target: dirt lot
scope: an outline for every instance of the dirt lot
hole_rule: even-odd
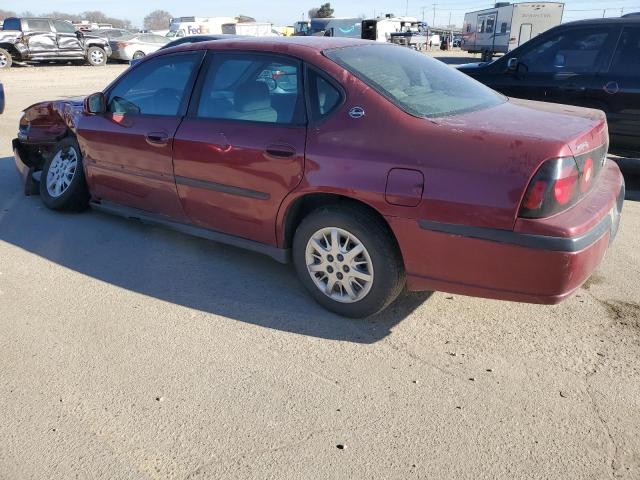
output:
[[[0,119],[0,422],[0,479],[341,478],[571,479],[640,478],[640,202],[626,201],[619,235],[599,271],[575,295],[559,306],[536,306],[475,299],[439,293],[406,297],[376,319],[355,321],[335,317],[315,305],[300,287],[292,269],[251,253],[96,213],[62,214],[46,211],[38,198],[21,195],[9,147],[21,109],[38,100],[89,93],[102,88],[125,68],[117,65],[104,68],[78,67],[16,68],[0,74],[8,95],[8,110]]]

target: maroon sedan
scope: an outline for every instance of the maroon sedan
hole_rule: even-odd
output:
[[[553,304],[567,297],[585,281],[601,261],[618,227],[624,194],[623,179],[616,165],[607,159],[608,135],[605,115],[597,110],[508,99],[436,60],[402,47],[346,39],[297,37],[292,39],[226,40],[167,49],[144,59],[102,91],[79,101],[51,101],[27,108],[14,144],[17,165],[29,191],[37,185],[44,204],[53,209],[95,208],[268,254],[283,263],[291,258],[302,282],[320,304],[340,314],[357,317],[379,313],[404,290],[434,290],[514,301]]]

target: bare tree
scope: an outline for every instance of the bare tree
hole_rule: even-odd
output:
[[[16,15],[16,13],[12,11],[4,10],[0,9],[0,19],[10,18],[11,17],[15,17]]]
[[[167,29],[173,16],[168,12],[164,10],[155,10],[148,14],[144,19],[144,28],[150,30],[158,30]]]

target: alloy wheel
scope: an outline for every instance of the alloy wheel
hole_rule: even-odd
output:
[[[343,303],[354,303],[363,299],[370,292],[374,278],[373,264],[365,246],[355,235],[343,229],[336,227],[326,227],[315,232],[308,241],[305,254],[306,263],[308,272],[318,289],[333,300]]]
[[[0,53],[0,68],[5,68],[8,64],[8,59],[5,53]]]
[[[90,54],[92,63],[97,64],[98,64],[102,63],[104,59],[104,55],[102,51],[98,50],[93,50]]]
[[[60,149],[53,158],[48,171],[46,181],[47,193],[53,198],[59,198],[69,187],[75,174],[78,163],[78,154],[74,147],[68,147],[66,150]]]

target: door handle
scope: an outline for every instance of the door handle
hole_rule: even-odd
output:
[[[559,87],[561,91],[568,92],[583,92],[587,91],[585,86],[580,86],[573,84],[565,84],[567,85],[562,85]]]
[[[296,150],[292,147],[288,145],[269,145],[266,149],[266,153],[274,157],[287,158],[293,157],[296,153]]]
[[[163,132],[151,132],[145,135],[146,142],[152,145],[159,146],[166,145],[169,141],[169,137],[167,133]]]

